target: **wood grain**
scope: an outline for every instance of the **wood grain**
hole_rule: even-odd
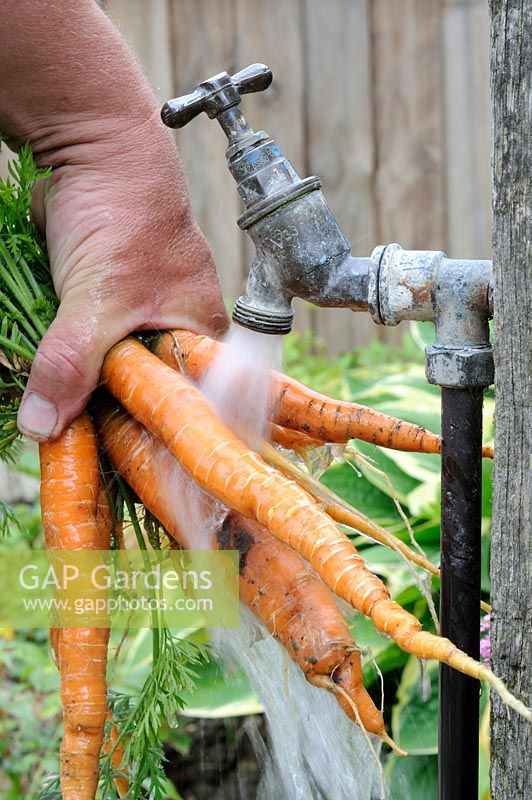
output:
[[[304,65],[305,61],[302,5],[297,2],[282,0],[236,0],[236,40],[238,67],[243,67],[254,62],[264,62],[273,70],[274,80],[267,92],[246,96],[242,105],[246,117],[254,130],[266,130],[278,140],[284,153],[301,176],[305,178],[306,162],[305,111],[306,93]],[[294,307],[296,328],[300,330],[311,330],[316,313],[307,303],[296,301]],[[250,240],[244,235],[242,241],[244,264],[244,271],[248,270],[254,253]]]
[[[454,0],[445,0],[443,11],[444,94],[445,169],[447,218],[446,223],[446,251],[450,257],[473,258],[491,258],[491,135],[489,69],[489,16],[487,3],[482,0],[470,0],[458,3]]]
[[[527,704],[532,706],[532,557],[532,363],[532,277],[531,264],[532,242],[532,192],[530,180],[530,167],[532,156],[532,109],[530,103],[532,64],[532,6],[519,0],[491,0],[492,25],[491,29],[494,145],[493,172],[493,214],[494,302],[495,307],[494,330],[496,379],[496,406],[493,517],[491,560],[491,588],[493,609],[491,635],[493,667],[511,690]],[[532,747],[532,725],[507,710],[498,697],[492,695],[491,741],[491,800],[529,800],[532,796],[532,771],[529,764]]]
[[[379,244],[396,241],[407,249],[439,249],[444,245],[443,180],[443,132],[441,26],[441,11],[439,3],[422,0],[376,0],[371,4],[373,33],[374,103],[376,146],[376,184]]]
[[[327,3],[317,3],[313,0],[305,0],[305,23],[304,36],[306,99],[306,171],[310,174],[318,174],[322,181],[324,193],[340,225],[351,244],[354,255],[369,255],[375,244],[375,218],[373,200],[373,181],[374,147],[371,111],[371,46],[368,1],[364,0],[331,0]],[[367,314],[334,309],[322,309],[315,314],[314,331],[328,343],[329,351],[334,354],[345,350],[345,343],[351,341],[362,347],[377,336],[378,328]]]
[[[212,248],[226,299],[231,302],[242,292],[245,279],[242,256],[242,236],[235,222],[242,208],[225,161],[226,138],[218,124],[202,114],[183,129],[176,132],[176,139],[189,181],[193,206],[200,225]],[[174,96],[189,93],[202,81],[223,70],[234,72],[236,65],[235,37],[236,13],[234,0],[170,0],[170,18]]]

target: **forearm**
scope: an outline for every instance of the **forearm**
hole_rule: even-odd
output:
[[[0,133],[11,142],[30,141],[35,152],[41,161],[58,164],[64,159],[70,160],[72,147],[79,148],[117,134],[155,123],[157,111],[153,95],[134,58],[116,29],[93,0],[4,0],[2,7],[2,47],[0,51]]]

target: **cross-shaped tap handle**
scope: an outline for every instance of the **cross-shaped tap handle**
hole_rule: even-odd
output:
[[[201,112],[205,112],[212,120],[228,109],[239,104],[242,94],[257,92],[267,89],[273,79],[272,71],[264,64],[256,63],[245,68],[232,76],[224,71],[199,84],[191,94],[185,95],[169,101],[162,107],[161,116],[164,123],[171,128],[180,128],[184,126]]]

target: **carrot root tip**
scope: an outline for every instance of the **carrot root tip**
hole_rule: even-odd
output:
[[[383,731],[379,736],[383,742],[389,746],[398,756],[404,757],[408,755],[408,752],[400,748],[394,740],[390,737],[386,731]]]

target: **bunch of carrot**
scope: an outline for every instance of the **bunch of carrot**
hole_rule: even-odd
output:
[[[263,525],[232,511],[213,534],[211,545],[214,549],[237,550],[239,554],[240,598],[278,639],[311,682],[337,692],[340,702],[353,719],[356,708],[366,729],[381,736],[388,741],[382,717],[362,685],[360,654],[332,597],[320,580],[309,570],[299,554],[277,539]],[[159,488],[168,479],[171,456],[161,443],[120,407],[109,403],[98,408],[95,416],[102,444],[115,467],[126,480],[142,502],[164,525],[169,534],[184,548],[190,541],[183,533],[174,504],[166,503]]]
[[[335,594],[371,619],[379,631],[393,638],[403,649],[423,659],[433,658],[492,686],[512,708],[531,720],[531,713],[488,668],[463,653],[448,640],[422,630],[418,620],[391,599],[383,582],[369,571],[359,553],[334,520],[345,521],[351,512],[331,501],[324,509],[321,496],[301,485],[297,472],[289,476],[245,445],[220,419],[186,374],[198,380],[223,345],[181,330],[160,336],[153,354],[132,337],[113,347],[105,361],[101,378],[110,396],[94,405],[93,416],[105,454],[141,500],[179,544],[187,546],[172,504],[165,503],[157,487],[172,477],[167,464],[177,462],[205,492],[207,504],[214,498],[228,507],[228,515],[212,538],[212,547],[240,551],[240,597],[275,636],[313,684],[333,692],[348,717],[395,747],[384,728],[382,716],[363,687],[360,653],[333,598]],[[98,756],[107,712],[104,667],[107,638],[96,630],[54,633],[53,640],[61,673],[66,730],[61,761],[63,793],[65,800],[91,800],[98,780]],[[272,440],[295,450],[329,442],[343,443],[354,437],[397,449],[439,453],[441,439],[429,431],[360,406],[331,400],[276,372],[273,377],[274,408],[270,433]],[[94,434],[85,414],[57,442],[42,446],[43,516],[48,544],[59,548],[108,546],[102,521],[105,504],[101,497]],[[362,524],[386,541],[386,533],[352,510],[349,524]],[[73,635],[68,659],[61,641]]]
[[[363,687],[360,654],[333,599],[336,594],[371,619],[378,629],[393,638],[403,649],[423,659],[433,658],[491,685],[511,707],[530,720],[531,713],[486,666],[474,661],[444,638],[423,631],[417,619],[393,602],[381,580],[369,571],[348,537],[337,527],[338,522],[362,530],[437,575],[436,567],[304,474],[267,443],[260,443],[260,454],[246,446],[217,416],[190,379],[198,381],[224,345],[186,331],[171,331],[159,338],[153,354],[131,337],[111,349],[101,375],[110,397],[80,416],[57,441],[41,446],[43,520],[47,547],[55,549],[108,549],[112,522],[106,491],[101,484],[97,434],[110,460],[142,501],[181,546],[188,546],[171,503],[163,502],[155,487],[173,477],[176,461],[202,489],[207,507],[215,498],[227,507],[228,515],[212,536],[212,547],[236,549],[240,552],[240,598],[285,648],[310,682],[333,693],[349,718],[395,747],[385,732],[382,716]],[[0,450],[6,451],[16,438],[15,418],[22,390],[40,339],[58,311],[45,246],[31,220],[30,202],[35,181],[44,176],[34,162],[27,144],[10,170],[14,183],[0,181],[0,303],[3,314],[0,348],[2,401],[0,411]],[[63,800],[93,800],[97,788],[100,750],[105,748],[116,771],[115,783],[119,796],[131,794],[122,736],[110,720],[106,692],[107,629],[55,628],[51,632],[51,644],[61,675],[61,696],[64,708],[64,737],[61,750],[61,777]],[[272,373],[273,406],[268,438],[283,447],[300,451],[327,443],[344,444],[353,437],[385,447],[439,454],[441,439],[430,431],[352,403],[340,402],[319,394],[280,373]],[[493,457],[492,448],[484,447],[484,456]]]

